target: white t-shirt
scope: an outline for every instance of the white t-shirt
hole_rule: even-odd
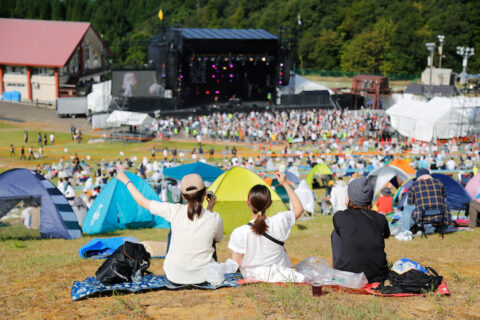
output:
[[[214,240],[218,243],[223,237],[223,221],[218,213],[203,209],[199,217],[195,216],[193,221],[188,218],[187,211],[187,205],[166,203],[155,201],[151,201],[150,208],[150,212],[160,216],[170,222],[171,226],[171,237],[169,249],[164,262],[164,268],[167,278],[171,281],[180,284],[198,284],[206,281],[206,275],[207,263],[214,262],[213,257],[214,249],[212,245]]]
[[[255,268],[261,266],[269,266],[275,264],[287,267],[291,267],[291,262],[283,246],[275,243],[264,236],[255,234],[249,225],[244,225],[237,228],[232,232],[228,246],[232,251],[243,255],[242,265],[240,267],[241,274],[245,276],[247,268]],[[291,230],[295,223],[295,216],[292,210],[278,213],[272,217],[267,217],[266,224],[268,225],[267,234],[279,241],[285,242],[288,238]]]

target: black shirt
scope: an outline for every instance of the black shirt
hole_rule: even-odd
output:
[[[390,232],[387,220],[384,216],[374,211],[368,210],[349,209],[337,212],[333,217],[334,230],[331,236],[333,259],[333,265],[335,269],[357,273],[364,272],[369,282],[378,282],[384,279],[388,271],[386,256],[384,251],[385,245],[384,239],[390,237]]]

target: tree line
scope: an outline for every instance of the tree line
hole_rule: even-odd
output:
[[[296,44],[294,52],[297,66],[306,69],[329,70],[386,74],[418,74],[426,67],[428,53],[425,42],[437,42],[437,35],[445,35],[443,66],[460,73],[462,66],[462,58],[456,54],[456,46],[475,47],[476,54],[469,59],[468,72],[472,74],[480,73],[480,6],[477,0],[334,0],[239,0],[235,1],[223,0],[76,0],[0,0],[0,16],[11,18],[80,21],[89,21],[104,38],[115,55],[113,62],[124,65],[146,63],[147,57],[145,41],[157,33],[161,26],[216,28],[261,28],[277,35],[286,30]],[[164,20],[160,21],[157,15],[161,8],[164,14]],[[438,67],[438,53],[433,62]]]

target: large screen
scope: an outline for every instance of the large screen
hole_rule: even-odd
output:
[[[163,86],[157,82],[156,71],[148,70],[114,70],[112,73],[112,96],[135,97],[164,97],[165,91]]]

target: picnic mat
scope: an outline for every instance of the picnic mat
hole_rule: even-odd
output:
[[[164,289],[172,290],[193,289],[213,290],[225,287],[237,287],[237,281],[242,278],[241,273],[234,273],[230,274],[225,274],[225,278],[224,282],[218,285],[213,285],[209,283],[198,285],[175,285],[168,280],[165,275],[157,275],[151,274],[143,277],[141,282],[127,282],[114,285],[105,285],[98,281],[96,277],[89,277],[82,281],[74,281],[71,292],[71,297],[73,301],[76,301],[87,297],[104,293],[123,292],[137,292]]]
[[[392,297],[401,297],[420,296],[424,296],[424,294],[403,293],[389,294],[383,294],[380,292],[375,291],[375,288],[381,283],[377,282],[378,283],[370,283],[359,289],[353,289],[345,287],[334,285],[329,286],[329,284],[323,287],[329,287],[336,291],[340,291],[348,293],[359,294],[369,294],[377,296]],[[450,292],[444,280],[443,279],[441,284],[440,284],[435,292],[436,295],[450,295]],[[262,283],[261,281],[249,279],[241,279],[237,281],[237,285],[245,285],[255,283]],[[293,285],[308,285],[310,284],[304,283],[293,283]],[[282,285],[286,285],[286,283],[272,283],[270,284]]]

